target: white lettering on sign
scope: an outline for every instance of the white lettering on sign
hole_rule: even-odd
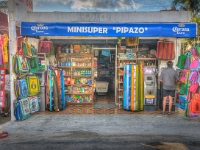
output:
[[[23,3],[26,4],[27,7],[32,10],[33,9],[33,5],[32,0],[20,0],[18,1]]]
[[[44,32],[44,30],[48,30],[48,26],[44,26],[43,24],[39,24],[36,26],[31,26],[31,30],[35,31],[36,32]]]
[[[78,27],[74,26],[70,27],[68,25],[67,30],[68,32],[79,33],[103,33],[107,34],[108,33],[108,29],[103,27]]]
[[[189,32],[191,30],[188,28],[182,28],[174,27],[173,26],[172,31],[177,33],[178,34],[185,34],[185,32]]]
[[[135,28],[131,27],[129,28],[127,27],[113,27],[113,29],[114,31],[115,29],[116,33],[140,33],[141,34],[145,32],[145,30],[149,30],[148,29],[147,27],[143,28],[145,27],[133,27]]]

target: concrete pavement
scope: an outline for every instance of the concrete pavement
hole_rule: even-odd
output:
[[[185,118],[182,114],[165,115],[159,114],[144,114],[118,115],[114,114],[98,115],[63,115],[53,114],[47,115],[35,114],[30,116],[27,120],[21,121],[11,121],[7,123],[3,124],[3,130],[9,133],[8,137],[0,140],[0,149],[13,144],[14,148],[16,144],[25,143],[35,143],[45,144],[44,140],[51,141],[50,145],[56,141],[69,141],[74,142],[73,139],[76,141],[75,144],[77,146],[79,145],[78,141],[86,140],[88,144],[92,144],[90,140],[95,140],[97,144],[103,140],[105,142],[111,140],[110,144],[114,141],[122,141],[126,142],[131,140],[139,142],[141,147],[141,141],[145,144],[159,142],[178,142],[182,144],[186,142],[192,142],[197,144],[192,148],[199,148],[200,150],[200,145],[198,141],[200,141],[200,118],[192,119]],[[74,145],[70,149],[83,149],[80,147],[73,147]],[[145,146],[148,149],[152,147]],[[94,144],[92,148],[96,147]],[[189,145],[186,144],[187,148]]]

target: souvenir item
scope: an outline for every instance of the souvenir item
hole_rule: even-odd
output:
[[[138,66],[136,65],[129,65],[129,64],[124,66],[124,70],[123,87],[124,91],[123,96],[123,109],[128,110],[130,110],[134,111],[139,110],[138,97]]]
[[[35,72],[38,71],[39,67],[39,60],[37,56],[33,56],[29,58],[27,58],[27,59],[29,66],[31,72]]]
[[[38,52],[41,53],[50,54],[52,42],[50,41],[40,41],[39,44],[38,48]]]
[[[17,121],[18,119],[18,121],[27,119],[30,115],[30,107],[29,100],[26,98],[18,100],[16,100],[14,102],[14,114]]]
[[[28,67],[27,59],[19,55],[15,55],[14,57],[13,55],[13,73],[14,71],[17,76],[22,76],[28,74],[29,70],[29,65]]]
[[[178,59],[178,63],[176,65],[178,68],[183,69],[184,69],[185,63],[187,56],[188,55],[183,54],[179,56]]]
[[[30,106],[30,112],[31,114],[35,112],[39,111],[39,104],[38,97],[34,96],[32,97],[28,97],[29,102]]]
[[[14,88],[16,97],[20,99],[25,98],[28,96],[28,86],[26,80],[27,79],[17,79],[19,80],[14,80]]]
[[[28,93],[29,96],[33,96],[37,95],[40,90],[40,86],[39,79],[37,76],[33,75],[28,75],[27,77],[28,91],[29,95]]]

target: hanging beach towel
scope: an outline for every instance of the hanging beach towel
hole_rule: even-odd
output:
[[[31,52],[32,56],[37,56],[37,52],[38,53],[36,48],[34,47],[36,46],[31,45]]]
[[[22,48],[23,56],[27,57],[31,57],[32,56],[31,49],[31,45],[29,44],[27,39],[25,39],[22,43]]]
[[[33,96],[37,95],[40,90],[40,85],[38,77],[34,75],[28,75],[27,78],[28,90],[28,94],[29,96]]]
[[[29,66],[31,72],[35,72],[38,71],[39,67],[39,61],[38,56],[33,56],[29,58],[27,58],[27,59]]]
[[[23,76],[28,74],[29,72],[29,67],[27,61],[27,59],[19,55],[14,55],[13,58],[12,62],[13,64],[13,72],[18,76]]]
[[[30,112],[31,114],[35,112],[39,111],[39,104],[38,97],[34,96],[30,97],[28,97],[29,102],[30,106]]]
[[[26,98],[28,95],[28,88],[27,84],[26,79],[16,79],[18,80],[14,80],[14,86],[15,94],[18,99]]]

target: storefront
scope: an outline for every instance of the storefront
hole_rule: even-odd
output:
[[[141,59],[134,55],[125,55],[125,52],[131,52],[128,50],[139,50],[144,44],[143,50],[151,49],[152,50],[156,50],[158,40],[163,40],[172,41],[174,44],[174,54],[180,53],[180,38],[195,37],[196,35],[196,24],[190,23],[189,24],[190,18],[189,12],[172,11],[168,12],[133,13],[61,13],[57,12],[53,13],[36,13],[25,10],[21,7],[20,12],[16,11],[19,8],[13,9],[14,5],[10,5],[11,7],[9,12],[12,17],[10,17],[10,46],[11,50],[10,56],[11,60],[14,54],[15,55],[17,47],[17,43],[15,39],[15,36],[12,31],[15,30],[14,25],[16,25],[16,21],[21,23],[21,35],[29,39],[29,43],[36,44],[35,47],[38,48],[37,46],[40,40],[44,40],[46,38],[56,45],[91,45],[91,55],[98,57],[97,61],[105,62],[105,57],[109,57],[109,65],[105,68],[103,63],[101,71],[102,75],[110,75],[114,76],[110,82],[109,80],[109,88],[115,92],[114,99],[115,97],[115,104],[119,105],[122,103],[119,97],[120,91],[121,89],[118,84],[121,79],[119,74],[121,65],[120,64],[139,62],[143,62],[147,60],[145,54],[146,52],[140,54]],[[133,46],[127,46],[125,42],[128,36],[139,39],[139,43]],[[119,54],[120,49],[117,45],[121,42],[122,47],[126,46],[124,53],[124,55]],[[66,62],[66,58],[73,54],[63,54],[63,52],[58,54],[62,57],[64,56],[65,60],[60,58],[60,61]],[[147,58],[151,61],[155,61],[158,69],[161,62],[154,58]],[[82,71],[84,75],[91,74],[86,65],[86,71]],[[14,84],[13,79],[16,75],[11,72],[11,84]],[[11,95],[11,103],[16,98],[14,92]],[[74,66],[59,66],[68,69],[72,69]],[[94,72],[95,68],[92,66],[92,74],[93,78],[95,74]],[[175,55],[173,61],[177,62],[178,55]],[[11,107],[11,115],[14,114],[14,107]],[[11,120],[15,120],[15,116],[11,116]],[[22,11],[24,11],[24,16],[20,15]],[[104,54],[102,59],[100,58],[102,55],[102,49]],[[108,68],[112,68],[114,63],[114,71]],[[57,60],[56,64],[62,64]],[[152,51],[152,56],[156,52]],[[93,62],[95,57],[91,57]],[[12,86],[11,91],[15,90]],[[85,56],[82,60],[85,62]],[[13,11],[18,15],[14,15]],[[106,52],[110,52],[110,54],[104,53]],[[95,95],[93,93],[93,101]],[[148,48],[144,45],[149,45]],[[86,52],[85,55],[89,56]],[[80,58],[76,59],[80,61]],[[148,63],[149,66],[152,63]],[[85,90],[90,88],[86,88]]]
[[[173,60],[176,64],[177,58],[177,49],[176,51],[177,38],[187,38],[196,36],[196,23],[150,23],[140,24],[120,23],[116,24],[84,23],[61,23],[27,22],[21,22],[21,35],[25,37],[39,37],[43,36],[47,39],[52,36],[55,38],[48,40],[36,40],[36,49],[38,49],[38,55],[42,55],[40,53],[50,54],[51,48],[49,44],[53,45],[55,54],[56,62],[52,65],[62,70],[63,77],[59,76],[58,79],[60,82],[59,89],[63,83],[63,88],[61,91],[62,98],[61,102],[63,105],[55,109],[55,102],[51,102],[55,94],[51,94],[52,88],[48,92],[50,96],[46,100],[42,99],[42,103],[46,102],[44,110],[48,109],[58,111],[65,108],[65,101],[68,104],[93,104],[95,94],[107,94],[109,88],[109,93],[114,93],[115,101],[115,105],[125,105],[124,102],[130,97],[130,101],[135,101],[132,109],[125,106],[122,108],[135,111],[152,110],[154,111],[160,100],[157,88],[159,82],[158,75],[161,70],[162,64],[162,60]],[[127,75],[123,67],[127,64],[135,65],[137,71],[133,72],[135,75],[135,81],[127,80],[123,78]],[[147,85],[147,80],[151,77],[153,77],[154,86],[151,90]],[[97,45],[95,40],[89,40],[88,37],[94,37],[99,41],[104,38],[108,41],[104,44],[100,41]],[[42,83],[46,82],[51,84],[46,84],[49,88],[53,85],[52,81],[46,80],[45,81],[44,74],[41,79]],[[58,36],[66,37],[59,43],[57,40],[54,44],[52,41],[56,39],[58,40]],[[127,90],[133,89],[129,91],[130,95],[127,95],[122,92],[126,90],[127,85],[128,86]],[[45,62],[43,71],[50,70]],[[146,72],[153,70],[150,74],[144,74],[146,68]],[[105,67],[103,70],[99,71],[103,65]],[[112,79],[112,81],[108,81],[108,77]],[[113,86],[108,87],[112,82]],[[94,58],[99,55],[98,59]],[[76,40],[78,36],[80,40]],[[106,73],[109,69],[110,73]],[[38,74],[38,70],[34,73]],[[52,73],[48,71],[47,74]],[[44,97],[45,91],[42,97]],[[39,64],[41,65],[41,60]],[[50,109],[48,108],[50,104]]]

